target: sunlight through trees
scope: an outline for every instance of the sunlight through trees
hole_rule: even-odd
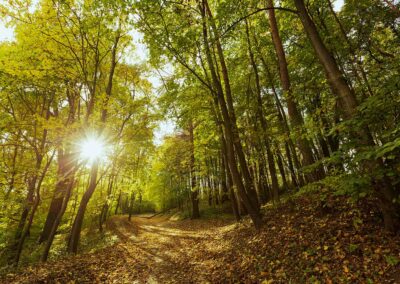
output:
[[[129,223],[136,214],[170,214],[175,218],[199,219],[227,214],[236,221],[248,220],[259,233],[266,229],[264,213],[267,207],[298,206],[297,197],[305,193],[320,199],[322,211],[330,211],[327,196],[342,196],[354,202],[355,211],[372,201],[377,204],[377,223],[393,234],[400,231],[400,49],[399,2],[375,0],[283,0],[279,1],[149,0],[40,0],[36,1],[0,1],[0,17],[12,34],[0,38],[0,56],[0,267],[8,268],[92,250],[109,242],[108,220],[114,215],[126,215]]]

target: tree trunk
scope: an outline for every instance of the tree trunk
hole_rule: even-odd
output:
[[[105,222],[107,218],[109,209],[109,204],[112,193],[114,182],[116,175],[115,173],[114,175],[114,165],[113,165],[109,179],[108,185],[107,188],[107,197],[102,209],[100,216],[99,223],[99,228],[101,232],[102,230],[102,226]]]
[[[286,136],[285,149],[286,154],[288,161],[292,182],[296,186],[294,187],[299,187],[304,184],[302,177],[301,172],[297,177],[296,173],[301,167],[299,163],[297,158],[297,154],[291,138],[290,130],[288,125],[285,113],[275,88],[274,84],[273,77],[270,71],[267,63],[261,53],[260,54],[260,58],[266,72],[268,80],[271,85],[274,96],[277,113],[281,128],[282,128]],[[258,44],[257,37],[255,36],[253,37],[257,48]],[[258,52],[262,53],[260,51],[258,48]]]
[[[248,48],[250,59],[251,64],[253,68],[255,75],[256,87],[257,91],[256,95],[257,105],[257,113],[259,118],[263,133],[262,137],[264,142],[265,147],[267,156],[268,168],[270,172],[272,184],[273,198],[274,202],[279,202],[279,185],[277,177],[274,157],[271,150],[270,139],[267,133],[268,129],[267,126],[267,122],[264,115],[263,106],[263,102],[261,96],[261,87],[260,83],[258,70],[251,47],[248,24],[246,20],[246,29]]]
[[[34,217],[38,206],[40,202],[40,192],[42,183],[46,175],[54,156],[54,153],[48,160],[39,178],[36,173],[30,182],[29,187],[33,190],[27,194],[32,193],[30,197],[30,202],[33,204],[29,204],[24,208],[24,213],[28,214],[30,210],[28,222],[25,226],[25,220],[24,222],[19,239],[16,239],[15,248],[16,248],[15,253],[14,264],[18,264],[26,238],[29,236],[31,227],[32,226]],[[38,171],[42,162],[43,156],[39,154],[37,155],[36,170]],[[44,142],[41,148],[42,153],[44,149]]]
[[[225,203],[224,202],[229,200],[228,193],[229,195],[228,185],[227,187],[226,165],[224,159],[224,153],[223,155],[221,151],[220,157],[221,156],[220,166],[220,170],[221,188],[222,190],[221,203]]]
[[[73,155],[69,153],[64,153],[61,149],[58,153],[58,170],[57,177],[58,179],[55,187],[55,191],[52,199],[43,229],[38,241],[39,244],[47,240],[48,238],[54,223],[60,211],[69,186],[74,177],[72,174],[76,165],[73,159]]]
[[[10,179],[8,183],[8,188],[4,196],[4,200],[7,200],[10,194],[13,190],[14,188],[15,178],[17,173],[16,168],[16,163],[18,154],[18,150],[19,146],[17,145],[15,145],[12,157],[12,166],[11,175]],[[2,207],[4,209],[5,209],[6,203],[5,201]],[[19,134],[17,137],[19,138]]]
[[[75,253],[77,252],[80,235],[85,212],[88,203],[96,188],[97,184],[97,178],[99,166],[99,161],[97,158],[93,163],[90,178],[90,182],[88,187],[82,198],[79,206],[78,211],[73,224],[68,242],[68,246],[67,251],[71,253]],[[107,116],[107,111],[108,103],[112,93],[112,86],[114,73],[117,63],[117,48],[120,37],[118,32],[111,51],[111,63],[109,73],[108,81],[105,94],[105,100],[103,103],[101,118],[102,125],[99,132],[101,134],[104,128]],[[95,93],[93,90],[92,97],[89,103],[88,115],[86,119],[88,119],[90,112],[91,103]],[[94,87],[96,86],[94,83]]]
[[[80,234],[85,213],[87,205],[90,199],[93,194],[97,184],[98,167],[98,160],[94,161],[92,166],[89,185],[82,198],[79,206],[77,214],[73,223],[68,242],[68,246],[67,251],[71,253],[77,253],[78,245],[80,237]]]
[[[205,0],[203,0],[200,6],[200,10],[203,22],[203,32],[204,46],[209,67],[213,83],[216,89],[217,89],[215,95],[223,118],[223,122],[226,140],[227,156],[228,165],[234,182],[236,186],[241,200],[248,211],[255,227],[259,229],[262,224],[258,202],[254,204],[254,196],[257,201],[255,193],[251,199],[245,188],[238,169],[236,161],[235,152],[237,141],[234,145],[234,140],[239,137],[234,136],[232,122],[225,100],[222,86],[218,78],[212,58],[209,46],[208,40],[207,21],[205,15]],[[253,193],[249,192],[251,196]]]
[[[192,213],[192,219],[195,219],[200,218],[199,206],[198,191],[196,184],[195,162],[194,145],[194,128],[193,123],[194,122],[190,121],[189,128],[189,132],[190,154],[190,161],[191,191]]]
[[[75,183],[75,180],[70,180],[69,183],[67,190],[65,193],[61,207],[52,225],[52,227],[47,238],[45,247],[41,257],[41,261],[46,262],[49,254],[49,252],[51,247],[58,228],[64,214],[66,210],[69,199],[70,199],[71,193]]]
[[[283,162],[282,155],[280,150],[278,147],[278,145],[276,145],[276,154],[278,167],[282,180],[284,190],[288,190],[288,185],[286,177],[286,175]]]
[[[133,207],[135,198],[135,194],[132,190],[131,194],[129,206],[129,213],[128,220],[131,221],[131,217],[133,213]]]
[[[286,98],[287,105],[290,122],[296,133],[296,141],[302,157],[302,167],[312,165],[315,161],[308,141],[302,137],[303,122],[303,118],[298,109],[292,94],[290,81],[285,52],[283,48],[282,41],[280,37],[274,9],[268,9],[268,15],[271,31],[272,39],[278,59],[280,78],[283,92]],[[323,177],[322,169],[314,171],[310,174],[306,175],[309,182],[315,181]],[[267,0],[267,7],[273,7],[273,0]]]
[[[241,217],[239,213],[238,203],[233,185],[233,182],[231,174],[229,170],[226,171],[227,179],[227,184],[229,191],[232,209],[233,213],[235,217],[236,221],[240,221]],[[226,165],[226,157],[224,157],[224,162]]]
[[[114,215],[117,215],[118,214],[118,210],[120,206],[121,195],[121,191],[120,189],[117,199],[117,203],[114,211]]]
[[[20,241],[24,233],[25,224],[34,201],[34,196],[35,186],[37,178],[37,176],[34,176],[28,183],[28,189],[27,196],[25,200],[25,205],[22,212],[14,238],[14,242],[10,249],[12,253],[10,259],[10,263],[16,265],[18,264],[19,259],[20,255],[19,246]]]
[[[255,190],[253,181],[252,181],[248,166],[239,135],[237,126],[236,117],[234,109],[229,77],[228,71],[226,66],[225,59],[219,36],[219,31],[217,28],[207,0],[203,0],[204,8],[208,16],[210,23],[214,36],[214,41],[217,49],[217,53],[221,69],[225,90],[227,111],[230,122],[232,136],[232,140],[234,147],[241,169],[245,185],[245,189],[252,204],[254,209],[258,215],[259,209],[258,198]],[[223,94],[223,91],[220,93]]]
[[[237,200],[235,191],[234,187],[234,183],[228,163],[228,156],[227,149],[226,140],[224,136],[224,132],[220,122],[222,121],[222,119],[219,114],[218,110],[215,110],[215,108],[211,108],[214,110],[214,115],[218,129],[219,129],[220,135],[219,134],[222,156],[222,166],[225,170],[224,171],[226,175],[226,184],[229,191],[229,194],[231,202],[232,210],[236,220],[240,221],[241,218],[239,209],[238,200]]]

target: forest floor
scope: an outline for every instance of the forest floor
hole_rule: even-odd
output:
[[[302,196],[295,202],[287,202],[276,208],[271,206],[264,208],[265,225],[258,234],[246,219],[238,224],[226,219],[208,219],[172,221],[169,216],[136,216],[130,222],[126,216],[114,216],[108,221],[107,229],[118,237],[119,241],[112,245],[92,253],[81,254],[42,264],[34,265],[15,273],[11,273],[0,278],[0,282],[9,283],[329,283],[400,283],[400,237],[388,234],[381,228],[379,215],[373,200],[365,200],[356,206],[344,198],[332,197],[322,202],[318,198]]]

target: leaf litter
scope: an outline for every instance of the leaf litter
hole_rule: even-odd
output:
[[[208,219],[172,221],[169,216],[159,216],[151,218],[134,217],[130,222],[126,216],[114,216],[107,222],[107,229],[118,237],[119,242],[91,253],[80,254],[55,261],[31,266],[14,273],[3,275],[0,279],[0,283],[264,283],[400,283],[400,237],[386,233],[381,226],[381,216],[374,200],[370,199],[359,200],[356,206],[343,197],[329,197],[324,203],[312,196],[298,197],[295,207],[289,203],[282,204],[277,208],[269,207],[264,209],[264,226],[258,233],[254,230],[248,218],[238,223],[230,219]]]

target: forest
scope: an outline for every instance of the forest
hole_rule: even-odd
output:
[[[400,0],[0,0],[0,34],[11,30],[11,37],[0,36],[0,283],[386,283],[400,283]]]

